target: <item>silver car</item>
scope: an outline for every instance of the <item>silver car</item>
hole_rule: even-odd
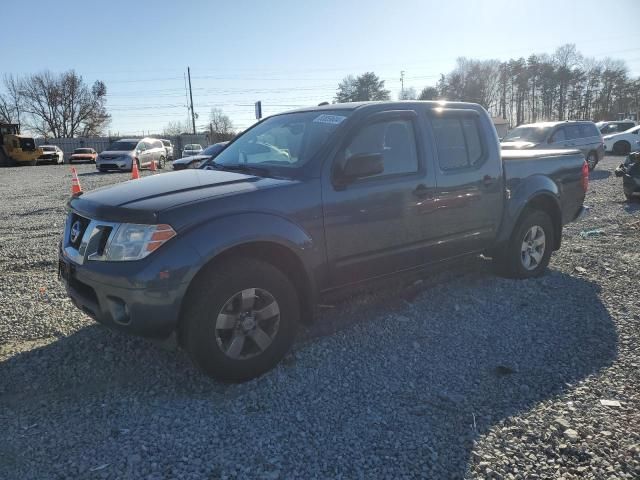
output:
[[[195,155],[200,155],[203,150],[202,146],[199,144],[186,144],[182,152],[182,158],[187,157]]]
[[[511,130],[501,141],[502,150],[519,149],[576,149],[581,151],[585,157],[590,170],[594,169],[599,161],[603,158],[605,153],[602,135],[594,123],[589,121],[562,121],[558,122],[545,122],[522,125]]]
[[[137,162],[138,168],[149,167],[154,160],[158,168],[164,168],[166,161],[166,151],[162,142],[158,139],[146,138],[142,139],[124,139],[118,140],[111,144],[108,149],[100,153],[96,159],[96,168],[100,171],[108,171],[112,170],[125,171],[131,171],[133,166],[133,161]]]

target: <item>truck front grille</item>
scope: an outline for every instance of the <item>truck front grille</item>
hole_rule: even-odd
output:
[[[68,216],[65,228],[63,248],[67,257],[78,264],[83,264],[86,259],[93,259],[97,260],[104,256],[105,250],[110,237],[115,231],[118,224],[114,223],[88,219],[80,215],[75,212],[71,212]]]

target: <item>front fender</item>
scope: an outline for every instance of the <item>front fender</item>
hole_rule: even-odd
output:
[[[560,192],[555,182],[545,175],[533,175],[517,181],[509,182],[507,188],[507,204],[505,209],[500,231],[498,237],[498,243],[503,243],[508,241],[523,211],[534,202],[541,201],[552,206],[553,211],[549,212],[554,220],[554,223],[561,221]],[[555,242],[559,245],[558,238]]]
[[[204,266],[219,255],[232,248],[256,242],[268,242],[277,244],[286,248],[299,259],[310,281],[315,286],[314,270],[321,264],[324,253],[312,236],[299,225],[292,221],[280,216],[268,213],[255,213],[235,214],[216,218],[190,229],[184,237],[200,255]]]

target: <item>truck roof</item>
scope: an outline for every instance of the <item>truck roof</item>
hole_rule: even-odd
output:
[[[359,102],[339,103],[316,106],[304,107],[280,113],[282,114],[313,111],[340,110],[356,110],[385,105],[392,107],[406,107],[407,105],[422,106],[426,106],[432,108],[478,108],[479,104],[464,102],[436,101],[411,101],[371,101]]]

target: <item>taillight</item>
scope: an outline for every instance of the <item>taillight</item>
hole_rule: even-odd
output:
[[[582,186],[585,193],[588,191],[589,179],[589,169],[588,165],[585,160],[583,164],[582,169]]]

